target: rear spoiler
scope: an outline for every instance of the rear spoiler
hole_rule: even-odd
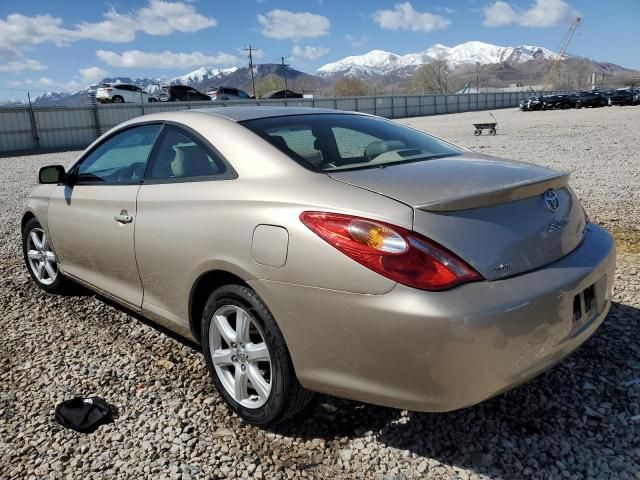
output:
[[[465,195],[460,195],[437,200],[424,204],[414,207],[422,211],[440,212],[462,210],[475,208],[510,202],[534,196],[542,193],[549,189],[555,189],[565,187],[568,183],[570,172],[554,172],[547,176],[535,178],[502,187],[485,192],[476,192]]]

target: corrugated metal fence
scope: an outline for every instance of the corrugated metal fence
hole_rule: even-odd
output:
[[[494,93],[410,96],[377,96],[298,99],[213,102],[183,102],[135,104],[112,104],[83,107],[13,107],[0,109],[0,152],[27,150],[44,150],[85,147],[101,134],[117,124],[141,115],[165,111],[212,107],[264,105],[273,106],[312,107],[364,112],[390,118],[398,118],[516,107],[520,101],[535,94],[531,92],[498,92]],[[553,92],[541,92],[534,95],[548,94]]]

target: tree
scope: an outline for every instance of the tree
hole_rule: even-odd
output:
[[[448,93],[450,86],[451,69],[449,67],[446,58],[440,54],[436,59],[429,63],[421,66],[412,77],[410,82],[411,90],[417,93],[437,93],[444,94]]]
[[[339,97],[346,96],[360,96],[368,94],[368,86],[364,81],[352,76],[344,76],[334,82],[333,87],[334,95]]]
[[[263,78],[256,82],[256,96],[259,98],[266,94],[275,90],[280,90],[284,89],[284,82],[282,78],[274,74],[268,74]]]
[[[318,91],[320,87],[319,82],[317,78],[311,75],[301,75],[292,81],[292,87],[295,92],[303,93],[312,93]]]

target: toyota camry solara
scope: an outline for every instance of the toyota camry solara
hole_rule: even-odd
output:
[[[394,122],[369,115],[304,108],[231,107],[148,115],[120,124],[92,144],[70,167],[52,166],[40,169],[40,183],[27,200],[22,223],[24,259],[35,284],[54,294],[76,281],[173,331],[199,342],[215,385],[227,404],[248,422],[268,425],[301,411],[315,391],[387,406],[424,411],[448,411],[480,402],[533,377],[561,360],[586,340],[601,324],[610,306],[616,256],[612,238],[603,228],[590,223],[565,174],[539,166],[480,155]]]

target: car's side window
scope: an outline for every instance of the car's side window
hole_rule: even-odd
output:
[[[228,170],[225,164],[218,156],[189,133],[174,126],[167,126],[154,150],[151,166],[147,178],[151,180],[158,180],[163,179],[177,181],[202,177],[212,177],[227,174]]]
[[[78,183],[113,184],[128,184],[140,182],[144,176],[148,158],[155,141],[163,125],[159,124],[136,127],[117,133],[102,143],[85,157],[78,166],[76,172]]]

